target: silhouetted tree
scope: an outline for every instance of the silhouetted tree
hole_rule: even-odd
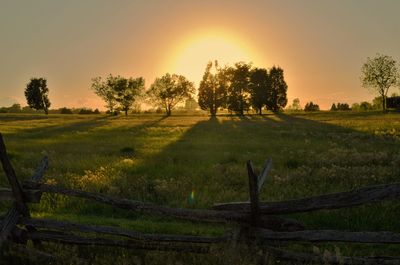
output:
[[[387,98],[387,108],[391,108],[395,109],[400,110],[400,96],[395,95],[391,95],[393,96]]]
[[[330,110],[333,111],[348,111],[352,109],[350,108],[349,104],[345,103],[337,103],[335,106],[335,103],[333,103]]]
[[[61,115],[62,114],[73,114],[72,110],[68,108],[64,107],[59,109]]]
[[[112,77],[111,75],[108,81],[115,94],[115,99],[119,104],[120,108],[125,112],[125,116],[127,116],[129,110],[137,98],[142,92],[144,90],[145,82],[144,78],[140,77],[136,78],[131,78],[127,79],[120,76]]]
[[[292,105],[288,108],[291,110],[300,111],[302,109],[301,106],[299,98],[294,98],[296,99],[293,99]]]
[[[206,67],[204,75],[199,87],[198,96],[198,104],[202,110],[208,110],[212,116],[215,116],[219,108],[225,106],[226,102],[227,90],[228,84],[224,69],[219,68],[217,60],[214,63],[214,73],[211,73],[212,67],[212,62],[209,62]]]
[[[371,103],[364,101],[365,102],[361,102],[359,105],[359,109],[360,111],[364,111],[373,110],[373,107]]]
[[[262,112],[262,108],[267,104],[268,98],[268,90],[271,89],[270,82],[267,70],[262,68],[255,68],[251,70],[250,74],[250,78],[249,89],[251,96],[251,105],[261,116]]]
[[[228,68],[226,73],[229,77],[230,81],[228,92],[228,96],[227,105],[228,109],[237,113],[237,114],[244,115],[244,111],[248,110],[250,106],[250,100],[251,96],[249,92],[250,75],[251,65],[241,62],[236,63],[234,67]]]
[[[398,84],[399,76],[398,70],[396,65],[396,61],[390,56],[377,54],[376,57],[372,58],[368,57],[367,62],[363,64],[362,69],[362,74],[361,78],[363,87],[369,88],[379,93],[379,94],[382,99],[382,110],[386,112],[386,99],[389,88]]]
[[[308,103],[307,102],[304,108],[304,111],[318,111],[320,110],[319,105],[315,104],[312,101]]]
[[[48,97],[49,90],[47,86],[47,80],[43,78],[31,78],[30,82],[27,85],[25,91],[25,96],[27,100],[27,103],[29,107],[37,110],[44,110],[45,113],[48,114],[48,110],[51,104]]]
[[[345,103],[337,103],[337,110],[342,111],[347,111],[351,110],[349,104]]]
[[[284,79],[284,73],[282,68],[273,66],[269,72],[270,85],[270,89],[268,90],[267,105],[266,103],[267,108],[275,112],[279,111],[280,109],[285,107],[287,103],[287,85]]]
[[[110,113],[114,113],[115,108],[117,104],[115,91],[114,91],[112,86],[112,82],[108,82],[113,79],[112,75],[110,74],[107,79],[103,81],[101,77],[96,77],[92,79],[92,83],[91,87],[99,97],[103,99],[106,103],[105,107],[109,110],[106,112]]]
[[[195,90],[193,83],[187,80],[184,76],[175,74],[171,75],[168,73],[161,77],[162,78],[157,78],[151,86],[147,94],[149,97],[165,109],[167,116],[171,115],[173,107],[180,102],[186,99],[191,97]]]

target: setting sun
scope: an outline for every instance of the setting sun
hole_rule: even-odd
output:
[[[205,32],[186,37],[186,41],[182,41],[179,45],[175,46],[170,56],[167,60],[167,66],[164,68],[171,69],[169,70],[186,76],[197,84],[201,79],[208,61],[218,60],[220,65],[233,64],[240,61],[251,62],[254,55],[246,44],[237,37],[227,34],[216,32]]]

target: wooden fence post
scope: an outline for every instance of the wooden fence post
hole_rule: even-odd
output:
[[[24,197],[22,189],[16,177],[15,171],[14,170],[8,158],[6,149],[1,132],[0,134],[0,159],[6,176],[8,180],[12,190],[13,195],[15,199],[16,205],[19,211],[25,216],[29,215],[29,212],[26,204],[24,200]]]
[[[258,178],[258,192],[260,192],[263,185],[265,181],[272,166],[272,159],[267,159],[265,163],[264,167],[261,173]]]
[[[248,176],[249,180],[249,191],[250,195],[251,213],[251,225],[256,227],[259,225],[260,219],[260,213],[259,198],[258,177],[255,173],[254,170],[252,162],[249,160],[247,163]]]

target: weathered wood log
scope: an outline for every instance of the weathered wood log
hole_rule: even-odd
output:
[[[389,184],[370,186],[358,189],[352,191],[335,193],[286,201],[272,202],[260,202],[260,214],[285,214],[305,212],[327,209],[335,209],[352,207],[364,204],[378,202],[386,200],[395,200],[400,198],[400,182]],[[213,208],[216,210],[250,212],[250,202],[235,202],[233,203],[223,203],[215,204]]]
[[[19,213],[17,209],[17,207],[12,207],[7,213],[5,217],[2,221],[1,223],[0,238],[0,252],[5,242],[7,241],[13,230],[16,226],[18,222],[19,218]]]
[[[118,240],[114,239],[97,237],[84,237],[72,234],[57,233],[56,231],[41,231],[27,231],[27,235],[29,239],[33,240],[37,240],[51,242],[55,242],[63,244],[81,245],[100,246],[121,247],[126,248],[141,249],[145,250],[168,251],[182,252],[201,253],[207,253],[211,250],[208,246],[184,243],[184,244],[169,243],[165,244],[148,241],[122,240]]]
[[[41,198],[42,192],[39,190],[28,190],[22,189],[25,202],[34,203],[39,203]],[[0,188],[0,200],[9,201],[15,201],[14,196],[11,189],[7,188]]]
[[[380,232],[351,232],[332,230],[309,230],[290,232],[277,232],[269,230],[263,229],[255,229],[252,231],[254,236],[260,239],[267,240],[297,241],[318,242],[330,241],[333,242],[343,242],[366,243],[379,243],[396,244],[400,244],[400,233],[396,233],[384,231]]]
[[[248,178],[249,186],[250,201],[251,209],[251,222],[252,226],[259,226],[260,221],[259,204],[259,193],[258,176],[255,174],[252,162],[249,160],[247,163]]]
[[[32,177],[31,176],[31,181],[36,182],[38,182],[43,178],[45,171],[48,167],[49,161],[47,156],[45,156],[42,160],[39,165],[36,169]]]
[[[258,178],[258,192],[260,192],[263,185],[272,166],[272,159],[267,159],[265,163],[264,167],[261,173]]]
[[[24,201],[23,192],[21,187],[16,176],[14,169],[11,164],[7,155],[6,147],[3,140],[2,134],[0,132],[0,160],[2,164],[3,169],[10,185],[16,203],[16,207],[18,207],[18,210],[24,215],[29,215],[29,212],[27,207]]]
[[[277,258],[281,260],[287,260],[296,262],[296,264],[303,263],[307,264],[314,263],[320,264],[355,265],[392,265],[400,265],[400,258],[396,257],[352,257],[342,256],[324,255],[320,255],[309,253],[299,253],[285,250],[273,247],[265,247],[265,250]]]
[[[29,225],[33,226],[37,228],[54,229],[69,231],[77,231],[87,233],[99,233],[126,237],[132,239],[149,241],[172,242],[201,243],[219,243],[228,241],[231,237],[231,235],[226,235],[217,237],[205,236],[174,235],[162,234],[147,234],[124,229],[118,227],[114,227],[93,225],[87,225],[63,221],[59,221],[44,219],[29,219],[25,218],[19,221],[20,224]]]
[[[247,213],[243,213],[231,211],[222,211],[199,209],[171,208],[172,207],[161,206],[150,203],[132,200],[116,198],[99,194],[73,189],[63,188],[58,186],[45,184],[39,184],[28,182],[24,182],[24,188],[28,189],[32,188],[37,189],[43,192],[62,194],[68,196],[72,196],[87,199],[106,204],[119,208],[134,211],[167,217],[172,217],[180,219],[198,221],[223,222],[234,222],[248,224],[250,220],[250,215]],[[260,227],[266,228],[279,231],[291,231],[300,230],[305,227],[298,222],[290,219],[273,216],[266,216],[261,218],[260,223]]]

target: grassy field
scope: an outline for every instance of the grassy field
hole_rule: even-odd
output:
[[[248,199],[248,188],[245,164],[250,158],[259,169],[267,158],[273,158],[273,168],[261,193],[262,200],[280,200],[347,190],[368,185],[400,181],[400,114],[338,112],[320,112],[238,117],[234,116],[219,116],[213,119],[204,115],[193,116],[179,115],[168,117],[153,115],[122,116],[112,117],[101,115],[0,115],[0,130],[3,135],[13,164],[20,179],[28,179],[43,156],[48,154],[51,165],[46,174],[45,182],[132,199],[179,207],[208,208],[217,202],[244,201]],[[44,216],[49,218],[119,226],[147,232],[218,235],[224,232],[225,226],[191,224],[123,212],[81,200],[45,194],[40,205],[33,206],[33,216]],[[400,210],[399,202],[381,203],[343,210],[325,211],[292,216],[303,222],[309,228],[337,229],[358,231],[369,230],[386,230],[400,232],[398,217]],[[341,254],[372,254],[376,252],[391,255],[400,251],[398,247],[378,248],[371,246],[364,248],[321,244],[317,248],[340,249]],[[145,258],[155,263],[163,261],[168,256],[173,264],[190,263],[191,257],[159,254]],[[0,177],[1,186],[7,185],[2,171]],[[114,254],[120,258],[129,254],[125,251]],[[202,257],[210,263],[218,263],[208,260],[216,257]],[[0,208],[4,211],[8,205],[1,203]],[[193,191],[195,200],[188,200]]]

